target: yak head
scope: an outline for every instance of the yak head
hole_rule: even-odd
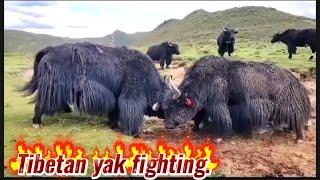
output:
[[[238,32],[236,28],[235,29],[231,28],[222,28],[223,37],[225,43],[228,44],[234,43],[236,38],[236,35]]]
[[[274,34],[272,39],[271,42],[272,43],[280,42],[281,40],[281,33],[278,33]]]
[[[166,79],[167,84],[170,86],[171,90],[167,92],[162,103],[161,104],[157,103],[153,106],[154,110],[160,106],[164,112],[165,122],[165,128],[169,129],[173,129],[177,127],[179,124],[183,124],[194,117],[194,116],[197,111],[195,100],[191,97],[188,96],[188,94],[182,94],[179,89],[174,86],[171,81],[171,77],[170,77]]]
[[[179,55],[180,54],[179,47],[177,44],[169,42],[166,42],[167,47],[171,53],[171,54],[175,54]]]

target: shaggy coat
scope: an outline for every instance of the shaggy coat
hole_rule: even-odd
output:
[[[297,139],[303,139],[303,130],[310,116],[310,102],[306,88],[300,82],[290,71],[266,64],[255,62],[250,62],[232,61],[226,59],[212,56],[202,58],[188,70],[184,79],[178,88],[181,92],[181,96],[175,100],[170,93],[166,96],[162,106],[166,120],[165,128],[174,128],[179,124],[183,123],[193,118],[195,121],[195,126],[194,130],[198,130],[200,122],[213,122],[213,130],[221,136],[228,136],[235,132],[247,135],[252,133],[253,128],[265,127],[271,123],[276,127],[286,127],[291,128],[296,131]]]
[[[27,83],[23,90],[28,91],[29,95],[36,92],[35,103],[35,114],[33,120],[33,124],[41,124],[41,115],[53,115],[57,113],[70,112],[70,107],[74,106],[79,112],[96,115],[108,115],[113,128],[118,126],[125,134],[136,135],[140,132],[144,114],[156,115],[157,113],[152,110],[152,105],[156,102],[162,100],[164,94],[169,87],[163,80],[149,57],[135,50],[132,50],[125,47],[115,48],[89,43],[78,43],[74,44],[65,44],[54,47],[48,47],[40,51],[36,56],[34,63],[34,73],[30,82]]]
[[[149,47],[147,51],[147,55],[150,56],[151,59],[155,61],[160,61],[160,65],[162,69],[164,69],[164,65],[166,62],[166,68],[168,68],[172,61],[172,55],[175,54],[179,55],[180,54],[179,47],[177,44],[168,42],[163,42],[163,43]]]
[[[228,55],[231,56],[231,55],[234,51],[235,44],[236,40],[236,35],[238,32],[237,30],[230,28],[223,28],[221,33],[218,37],[217,39],[218,51],[219,55],[222,56],[224,55],[224,53],[228,52]]]
[[[281,42],[287,45],[288,52],[289,54],[288,58],[290,59],[292,58],[292,54],[296,54],[297,48],[298,47],[305,47],[310,46],[310,49],[312,54],[309,59],[313,59],[313,55],[316,51],[316,45],[317,47],[316,40],[316,29],[308,29],[300,30],[292,29],[288,29],[282,33],[278,33],[274,35],[272,41],[271,39],[271,43],[280,42]]]

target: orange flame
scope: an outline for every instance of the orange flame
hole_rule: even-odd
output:
[[[155,151],[148,146],[147,143],[142,140],[136,140],[130,144],[126,145],[125,141],[120,138],[114,142],[113,146],[114,150],[112,155],[108,147],[106,147],[101,154],[99,148],[94,148],[93,153],[90,157],[91,159],[104,158],[113,158],[115,154],[119,153],[123,155],[123,157],[128,159],[125,165],[127,172],[131,172],[133,167],[133,160],[137,154],[147,154],[149,159],[158,157],[159,154],[165,154],[166,158],[170,159],[172,155],[179,155],[180,153],[184,153],[187,159],[192,158],[196,159],[205,158],[209,161],[207,168],[211,171],[215,170],[219,163],[219,161],[215,154],[213,143],[208,139],[204,142],[198,145],[194,144],[188,137],[183,142],[181,146],[173,145],[166,142],[164,138],[157,139]],[[59,155],[63,154],[67,158],[73,158],[77,159],[81,158],[85,158],[85,150],[83,147],[77,146],[70,139],[62,140],[58,137],[54,143],[52,147],[47,148],[43,143],[39,142],[35,143],[32,145],[27,144],[21,137],[15,146],[16,153],[27,153],[25,152],[42,154],[43,157],[47,160],[50,158],[55,158]],[[9,159],[9,166],[11,171],[16,175],[18,171],[20,166],[20,162],[17,155]]]
[[[33,154],[40,154],[47,160],[50,158],[55,158],[59,155],[63,154],[67,158],[73,158],[77,159],[85,157],[85,153],[84,148],[80,147],[76,147],[73,142],[69,139],[63,141],[58,137],[53,146],[54,151],[53,152],[50,148],[46,148],[45,144],[41,143],[40,141],[35,143],[32,145],[27,144],[24,140],[22,136],[20,138],[16,144],[16,156],[9,159],[9,164],[8,166],[12,172],[12,173],[17,174],[20,167],[20,162],[18,156],[18,154],[26,153]]]
[[[125,141],[120,138],[113,145],[115,153],[122,153],[124,157],[128,159],[125,165],[127,172],[131,172],[133,167],[133,160],[137,154],[147,154],[149,159],[156,157],[160,154],[165,154],[168,159],[173,155],[179,155],[180,153],[184,153],[187,159],[191,158],[198,159],[203,158],[207,158],[209,162],[208,165],[208,169],[212,171],[217,168],[219,162],[217,157],[215,157],[215,153],[213,144],[207,139],[206,141],[199,145],[194,145],[188,136],[183,142],[182,147],[172,145],[168,143],[162,138],[158,139],[156,146],[156,151],[153,151],[147,144],[147,143],[142,140],[136,140],[130,144],[126,145]],[[105,155],[103,156],[99,154],[99,149],[95,148],[93,152],[92,158],[110,158],[114,157],[109,154],[110,152],[108,148],[105,149]]]

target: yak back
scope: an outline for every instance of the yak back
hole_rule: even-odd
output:
[[[291,43],[292,45],[299,46],[311,45],[315,44],[316,40],[316,31],[317,30],[309,28],[311,29],[304,29],[300,30],[296,29],[288,29],[284,31],[281,35],[281,39],[283,43],[289,44]]]
[[[307,95],[307,91],[303,85],[299,81],[290,71],[268,64],[256,62],[245,62],[228,60],[222,57],[211,56],[207,56],[202,58],[197,62],[188,70],[184,79],[179,87],[182,93],[186,93],[191,97],[195,99],[199,105],[203,107],[208,104],[210,100],[219,101],[230,103],[243,103],[250,99],[267,99],[273,102],[280,107],[292,106],[302,113],[304,113],[303,117],[307,117],[310,112],[310,101]]]
[[[111,90],[116,97],[121,93],[123,88],[132,89],[138,89],[148,97],[146,98],[160,96],[156,94],[165,84],[162,80],[159,73],[156,69],[150,58],[136,50],[129,49],[126,47],[109,47],[97,44],[88,43],[65,44],[52,48],[42,59],[39,65],[50,64],[50,68],[56,68],[66,76],[70,77],[72,79],[80,79],[84,77],[88,80],[94,81]]]

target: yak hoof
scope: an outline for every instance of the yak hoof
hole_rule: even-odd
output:
[[[170,66],[168,65],[167,64],[166,69],[170,69]]]
[[[305,141],[302,139],[296,139],[295,143],[296,141],[296,144],[301,144]]]
[[[38,129],[42,128],[41,127],[41,125],[39,124],[33,124],[33,128]]]
[[[223,142],[222,138],[218,138],[213,141],[217,144],[221,144]]]

